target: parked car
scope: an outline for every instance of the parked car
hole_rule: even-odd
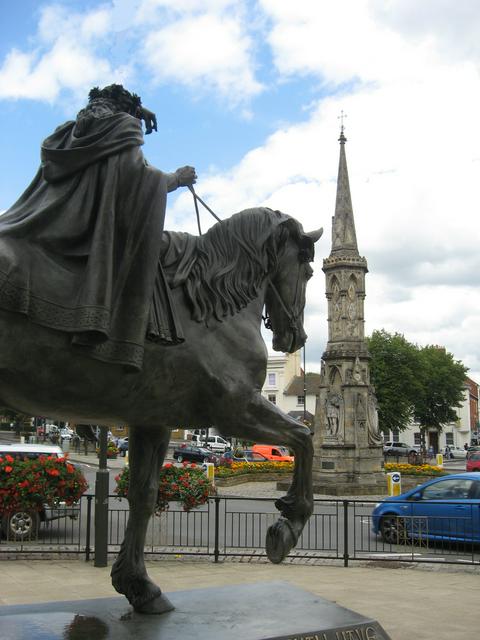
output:
[[[204,447],[200,447],[189,444],[182,444],[181,446],[174,449],[173,453],[173,457],[176,461],[181,462],[185,461],[190,462],[211,462],[215,464],[218,462],[217,457],[213,455],[212,451]]]
[[[480,476],[475,473],[462,473],[436,478],[395,497],[390,497],[376,505],[372,513],[372,528],[374,533],[381,536],[386,543],[395,544],[414,539],[423,539],[480,542]]]
[[[396,456],[400,457],[403,456],[408,457],[409,455],[416,454],[420,453],[420,447],[415,445],[408,445],[402,442],[385,442],[383,448],[383,454],[386,456]]]
[[[448,446],[449,451],[447,451],[447,447],[444,451],[444,456],[448,459],[465,459],[467,454],[467,451],[462,447],[458,447]]]
[[[268,462],[269,460],[263,455],[254,451],[250,450],[245,450],[240,454],[238,452],[236,456],[234,451],[227,451],[219,458],[218,463],[220,465],[227,465],[233,462],[246,462],[253,463]]]
[[[479,452],[480,450],[480,446],[470,446],[467,450],[466,455],[466,459],[468,460],[470,456],[474,454],[475,452]]]
[[[271,461],[288,462],[293,462],[295,457],[291,455],[287,447],[281,446],[277,446],[258,444],[252,445],[252,451],[261,454],[269,460]]]
[[[42,455],[47,456],[64,457],[64,453],[60,447],[56,445],[32,444],[9,443],[9,444],[0,443],[0,458],[7,454],[8,454],[15,458],[21,458],[36,459]]]
[[[231,448],[231,443],[222,437],[217,435],[205,437],[207,436],[196,434],[192,434],[191,442],[199,446],[208,448],[215,452],[223,453]]]
[[[472,452],[472,454],[470,455],[466,461],[466,471],[469,472],[479,472],[480,470],[480,452]]]

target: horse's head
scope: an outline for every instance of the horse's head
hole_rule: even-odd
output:
[[[306,297],[306,284],[313,274],[313,270],[309,264],[314,258],[314,244],[322,236],[323,228],[305,234],[301,225],[294,218],[289,218],[279,227],[279,250],[276,268],[270,276],[270,283],[267,289],[265,303],[267,315],[273,334],[272,346],[274,350],[292,353],[303,347],[307,337],[303,325],[304,309]]]

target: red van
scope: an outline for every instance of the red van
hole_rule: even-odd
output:
[[[289,451],[286,447],[282,446],[256,444],[252,446],[252,451],[261,454],[271,461],[286,462],[294,462],[294,456],[291,456]]]

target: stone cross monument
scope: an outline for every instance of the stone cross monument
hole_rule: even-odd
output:
[[[370,383],[369,368],[369,356],[364,335],[365,275],[368,271],[366,258],[359,256],[357,244],[346,159],[344,129],[342,120],[340,143],[340,155],[335,212],[332,224],[332,246],[330,256],[323,261],[323,269],[326,279],[326,295],[328,302],[328,343],[322,359],[320,386],[315,419],[313,480],[315,492],[333,495],[366,495],[385,491],[385,481],[382,469],[383,455],[382,438],[379,433],[375,391]]]

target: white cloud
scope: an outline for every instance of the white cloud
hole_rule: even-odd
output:
[[[144,56],[154,73],[154,79],[159,82],[171,81],[188,86],[204,94],[213,91],[217,92],[229,102],[242,102],[260,92],[262,87],[254,78],[252,59],[249,51],[252,47],[252,43],[248,35],[243,31],[241,23],[234,18],[204,14],[194,18],[187,17],[180,19],[165,27],[149,34],[145,41]]]
[[[0,69],[0,98],[24,98],[54,102],[65,88],[74,95],[83,97],[92,85],[112,82],[112,78],[120,82],[129,76],[128,65],[115,68],[106,57],[97,54],[96,46],[109,32],[109,13],[105,8],[84,13],[72,13],[60,6],[53,5],[42,8],[35,45],[28,52],[12,50],[6,57]]]
[[[259,0],[272,22],[272,29],[268,38],[278,70],[285,75],[313,73],[319,75],[325,82],[337,85],[347,82],[358,81],[366,83],[381,81],[388,82],[403,75],[405,67],[415,70],[418,78],[422,78],[423,68],[422,60],[426,54],[426,46],[423,42],[416,47],[408,46],[400,36],[386,26],[382,29],[374,21],[368,10],[368,0],[338,0],[334,3],[321,3],[314,0],[300,0],[294,3],[278,2],[274,0]]]
[[[245,106],[253,96],[262,91],[262,85],[256,78],[254,59],[254,42],[250,36],[242,6],[228,0],[182,0],[174,2],[157,0],[146,0],[127,3],[123,0],[114,0],[97,8],[81,11],[73,11],[62,5],[47,5],[41,8],[37,33],[26,50],[10,50],[0,67],[0,98],[25,98],[50,101],[56,100],[63,90],[77,94],[83,93],[94,84],[108,84],[113,81],[123,82],[135,75],[143,76],[148,71],[149,82],[165,82],[189,87],[197,95],[206,93],[214,99],[219,99],[231,107],[239,106],[244,118],[251,118],[251,112]],[[121,60],[120,65],[113,62],[118,56]]]
[[[480,42],[478,37],[480,25],[480,14],[477,0],[423,0],[419,2],[415,0],[371,0],[371,7],[374,11],[373,16],[401,33],[404,37],[413,42],[428,39],[433,42],[439,54],[450,60],[454,57],[459,58],[480,58]]]
[[[43,55],[38,56],[33,53],[27,54],[14,50],[7,57],[3,66],[0,70],[0,98],[25,98],[52,101],[56,99],[62,89],[66,88],[75,93],[84,96],[86,92],[92,85],[121,74],[110,67],[108,61],[96,58],[83,48],[72,43],[68,38],[60,37],[49,51]]]

